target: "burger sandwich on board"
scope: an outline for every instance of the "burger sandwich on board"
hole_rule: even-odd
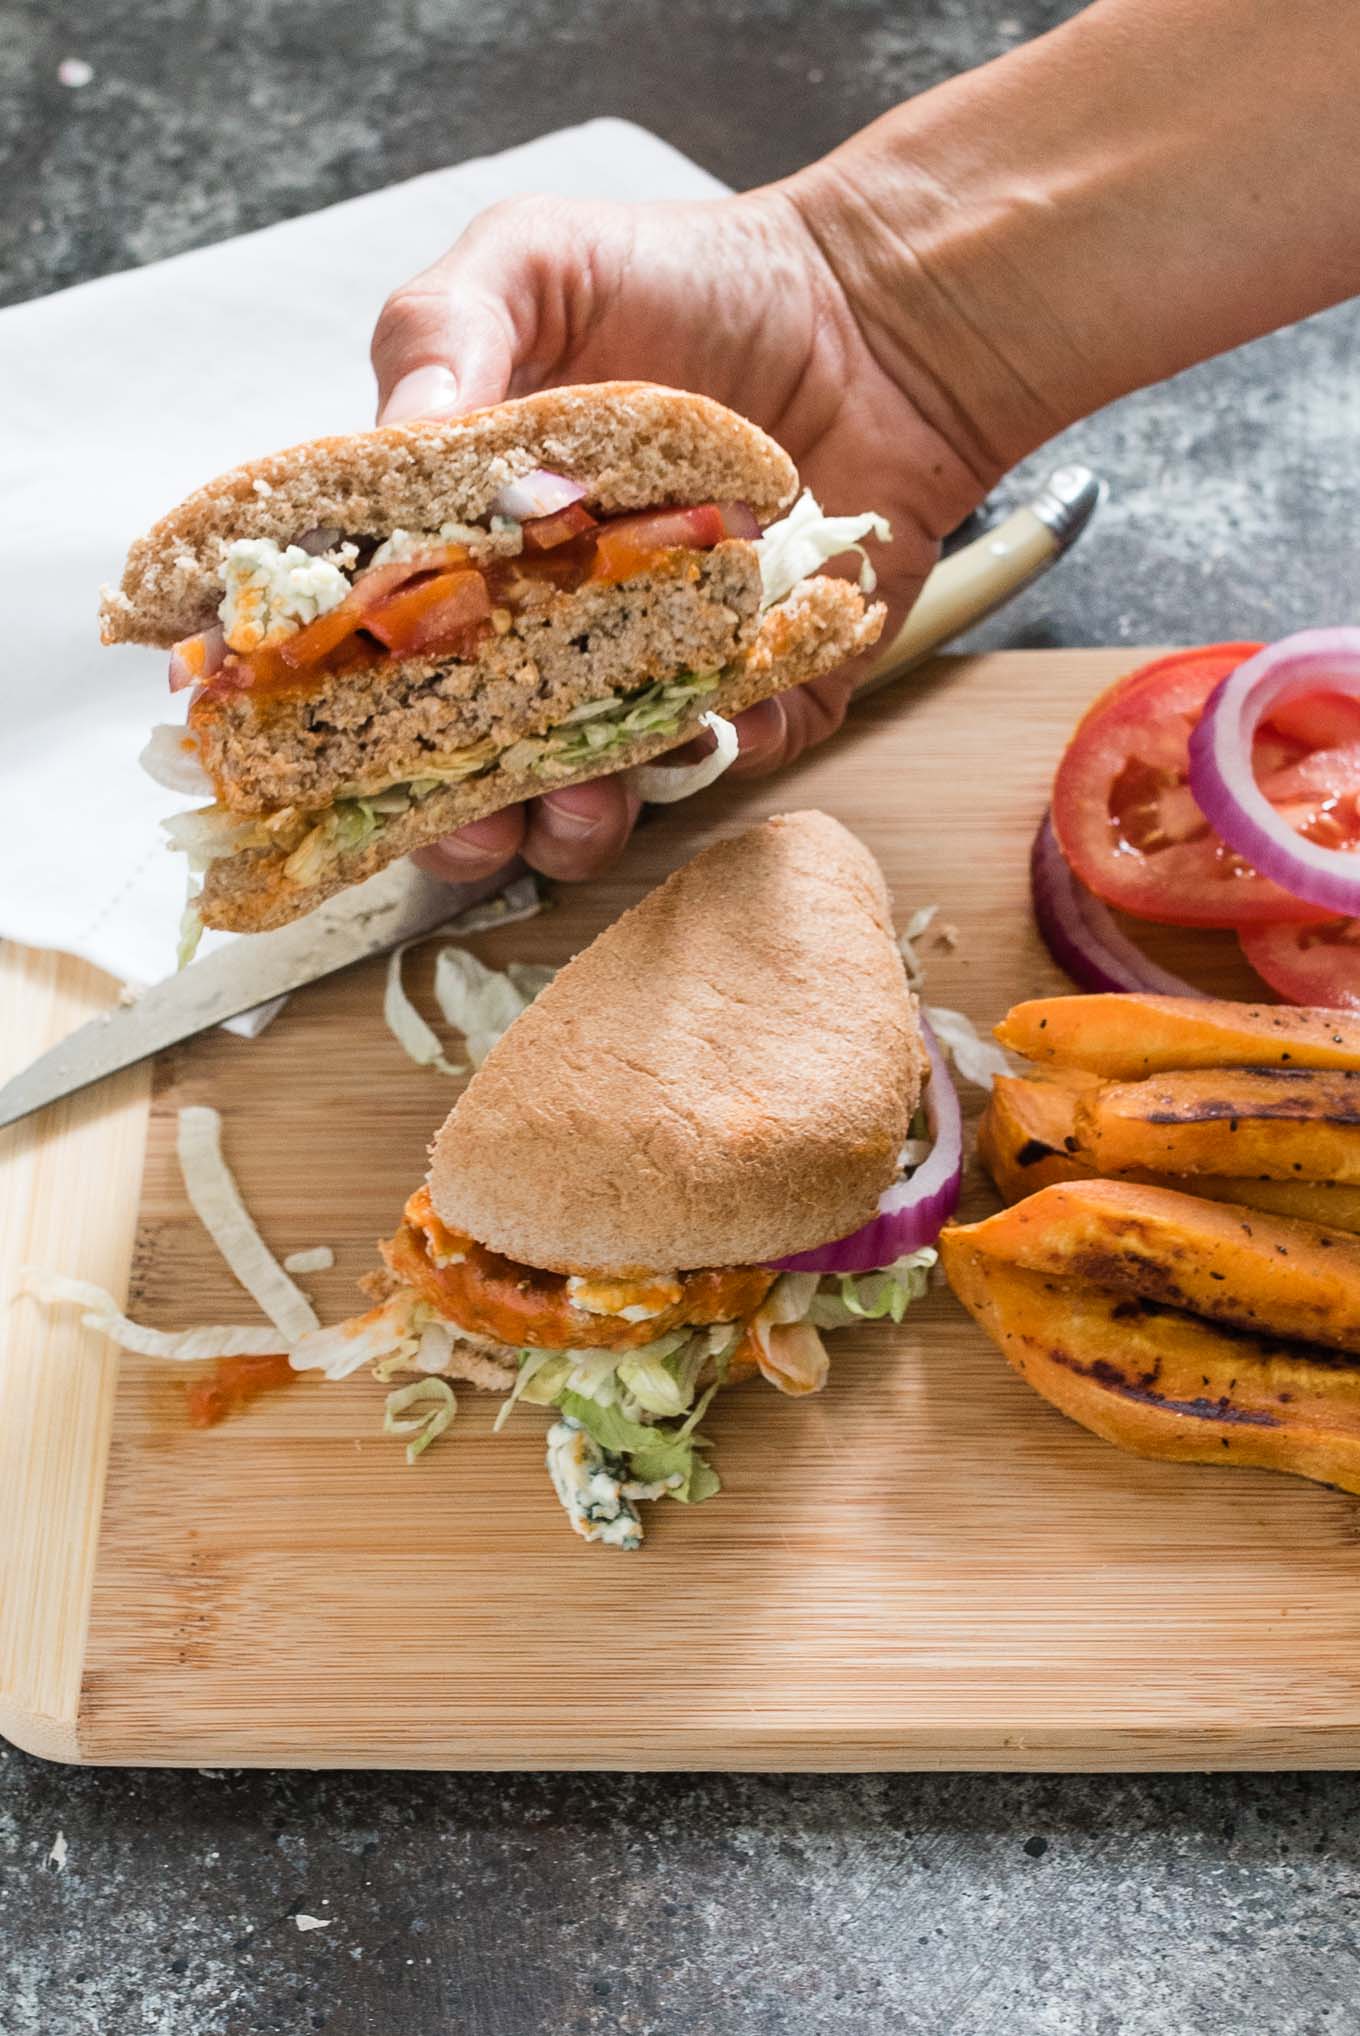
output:
[[[103,639],[169,647],[171,691],[189,691],[187,724],[158,728],[142,761],[166,785],[213,802],[165,823],[203,880],[190,921],[246,933],[278,926],[459,825],[530,796],[641,763],[709,728],[735,754],[726,718],[774,693],[826,673],[876,641],[885,611],[864,601],[874,579],[866,563],[859,587],[819,568],[888,528],[879,516],[829,517],[798,486],[793,463],[766,434],[712,400],[644,383],[599,383],[522,397],[456,420],[424,420],[310,442],[235,469],[197,491],[132,546],[120,585],[103,596]]]
[[[935,1236],[957,1197],[962,1146],[957,1101],[907,983],[883,878],[870,852],[836,820],[813,810],[778,817],[701,852],[564,967],[494,1046],[434,1140],[427,1182],[411,1197],[372,1286],[380,1304],[367,1315],[302,1338],[291,1361],[341,1377],[372,1363],[382,1378],[416,1374],[392,1399],[411,1425],[452,1419],[451,1377],[471,1381],[552,1410],[547,1467],[576,1529],[585,1538],[633,1548],[641,1538],[638,1501],[667,1495],[692,1503],[718,1489],[698,1426],[716,1388],[758,1374],[787,1395],[819,1391],[829,1368],[821,1331],[901,1313],[924,1290]]]

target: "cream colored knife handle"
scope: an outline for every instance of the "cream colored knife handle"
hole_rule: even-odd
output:
[[[1104,484],[1087,468],[1074,466],[1057,469],[1034,500],[1011,513],[1005,520],[940,563],[930,575],[909,617],[870,675],[857,690],[857,698],[874,691],[904,673],[1001,606],[1053,564],[1073,544],[1089,522],[1104,493]]]

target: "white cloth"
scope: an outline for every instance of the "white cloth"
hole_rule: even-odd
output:
[[[661,140],[625,121],[604,118],[219,244],[0,311],[0,465],[5,493],[0,580],[7,649],[0,675],[0,937],[75,953],[138,985],[170,974],[185,888],[184,859],[166,848],[157,821],[187,803],[149,781],[136,762],[153,723],[181,718],[167,691],[165,652],[98,644],[96,610],[100,583],[118,580],[128,542],[203,480],[247,458],[326,432],[361,429],[372,421],[374,392],[367,350],[373,322],[389,290],[436,258],[475,215],[497,199],[523,191],[650,200],[715,195],[724,187]]]

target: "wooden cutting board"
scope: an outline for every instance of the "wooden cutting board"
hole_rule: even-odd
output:
[[[837,1335],[830,1389],[795,1403],[756,1383],[722,1397],[706,1421],[726,1489],[703,1508],[651,1507],[641,1553],[590,1548],[571,1535],[542,1469],[544,1414],[527,1407],[495,1438],[490,1403],[467,1391],[455,1432],[410,1469],[380,1430],[382,1387],[300,1379],[207,1431],[188,1425],[183,1369],[111,1356],[100,1339],[22,1299],[0,1318],[0,1727],[19,1744],[58,1758],[112,1763],[809,1769],[1333,1766],[1360,1760],[1360,1512],[1354,1499],[1280,1476],[1139,1462],[1086,1435],[1030,1393],[941,1287],[902,1324]],[[308,1283],[326,1320],[351,1311],[377,1235],[392,1225],[454,1086],[407,1063],[381,1024],[381,962],[303,992],[258,1043],[214,1033],[0,1137],[0,1278],[28,1262],[105,1282],[157,1326],[255,1319],[185,1204],[172,1155],[176,1108],[211,1100],[249,1205],[278,1253],[328,1242],[338,1264]],[[1097,689],[1137,660],[1134,652],[1034,652],[938,662],[911,685],[861,708],[844,736],[771,785],[715,790],[643,830],[623,866],[534,921],[478,938],[486,959],[561,962],[703,842],[778,809],[819,804],[858,830],[884,864],[900,913],[937,901],[958,945],[927,950],[930,998],[990,1023],[1016,998],[1066,987],[1041,952],[1027,912],[1026,853],[1065,732]],[[0,979],[4,1074],[108,999],[109,984],[78,964],[9,950]],[[1229,992],[1248,988],[1230,937],[1197,935],[1160,953]]]

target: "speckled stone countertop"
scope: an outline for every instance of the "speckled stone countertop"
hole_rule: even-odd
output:
[[[0,1750],[0,2031],[3,2036],[253,2036],[318,2029],[350,2036],[529,2036],[538,2031],[688,2036],[1345,2036],[1359,2028],[1360,1778],[1346,1776],[745,1778],[365,1776],[73,1772]],[[790,170],[909,93],[1043,30],[1073,10],[1050,0],[583,0],[103,0],[0,0],[0,298],[17,300],[253,227],[603,111],[638,119],[738,186]],[[1073,559],[980,633],[978,641],[1037,645],[1262,635],[1350,614],[1360,490],[1359,312],[1350,306],[1128,401],[1070,433],[1061,448],[1109,477],[1112,502]],[[59,81],[68,58],[92,67],[82,86]]]

